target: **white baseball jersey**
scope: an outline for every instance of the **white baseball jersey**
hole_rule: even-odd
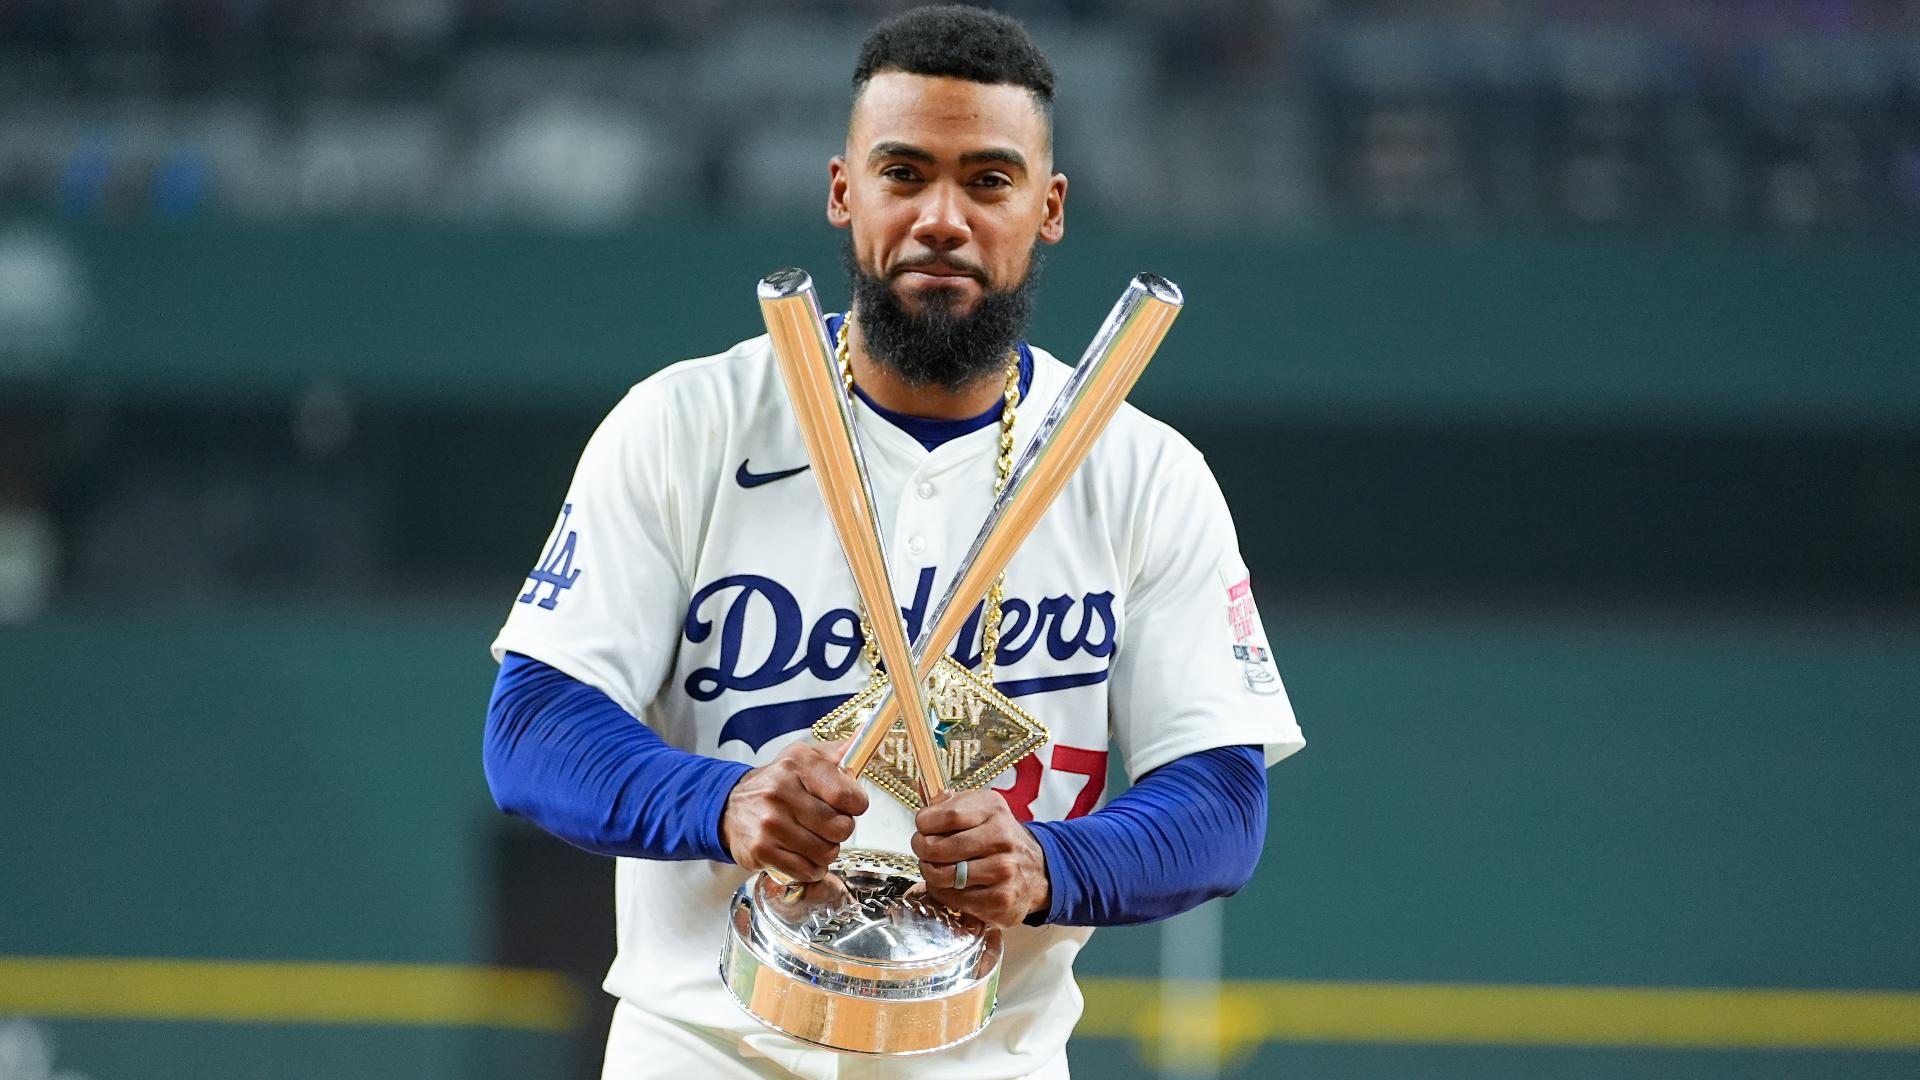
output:
[[[856,591],[823,506],[767,338],[761,336],[716,356],[673,365],[632,388],[588,442],[553,532],[492,648],[528,655],[598,688],[680,750],[762,765],[868,680],[859,642]],[[1167,426],[1124,406],[1008,568],[995,685],[1051,731],[1051,742],[994,782],[1021,819],[1066,819],[1102,804],[1109,753],[1119,752],[1132,779],[1190,753],[1235,744],[1264,744],[1269,765],[1304,745],[1261,627],[1226,505],[1199,452]],[[618,952],[605,988],[639,1009],[701,1029],[806,1077],[840,1077],[842,1056],[778,1036],[740,1011],[717,976],[727,900],[748,875],[732,864],[621,859],[617,867]],[[855,416],[897,594],[913,636],[943,591],[990,508],[999,430],[994,423],[930,450],[858,400]],[[1007,930],[999,1006],[987,1030],[959,1048],[907,1061],[863,1064],[861,1075],[994,1080],[1033,1072],[1057,1058],[1082,1009],[1070,968],[1090,929],[1022,926]],[[1014,428],[1023,447],[1066,382],[1070,368],[1035,348],[1032,384]],[[904,850],[911,814],[871,783],[872,805],[851,845]],[[977,615],[950,650],[971,667],[981,651]]]

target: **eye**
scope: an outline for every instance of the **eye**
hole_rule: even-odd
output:
[[[894,164],[881,169],[880,176],[888,180],[898,183],[912,183],[918,181],[919,177],[911,167],[903,164]]]
[[[1011,179],[1002,173],[995,172],[983,174],[972,182],[977,186],[993,189],[1010,189],[1013,185]]]

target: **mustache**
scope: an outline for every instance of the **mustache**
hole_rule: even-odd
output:
[[[907,258],[895,263],[887,272],[888,278],[894,278],[904,273],[923,269],[934,266],[966,273],[984,281],[987,276],[985,268],[966,259],[947,256],[931,254]]]

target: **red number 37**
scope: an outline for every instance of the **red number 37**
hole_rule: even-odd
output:
[[[1096,806],[1104,789],[1108,752],[1057,744],[1052,747],[1050,765],[1056,771],[1081,775],[1086,779],[1067,814],[1067,819],[1086,815]],[[993,788],[1004,798],[1016,819],[1023,822],[1033,821],[1032,804],[1038,795],[1044,770],[1038,753],[1023,758],[1014,768],[1012,786],[1005,788]]]

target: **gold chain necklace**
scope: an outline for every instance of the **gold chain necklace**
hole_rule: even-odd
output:
[[[938,657],[927,680],[929,719],[935,723],[934,739],[951,789],[979,790],[1036,751],[1050,736],[1047,729],[992,686],[992,673],[1000,642],[1005,571],[1001,572],[989,590],[983,604],[981,664],[971,672],[945,651]],[[823,742],[850,737],[887,698],[889,676],[881,669],[868,612],[863,607],[858,612],[865,659],[870,673],[869,685],[813,724],[812,733]],[[924,805],[918,762],[908,748],[903,716],[861,776],[915,811]],[[994,492],[1003,493],[1012,473],[1013,427],[1020,398],[1018,350],[1008,360],[1009,364],[1000,417],[1000,433]],[[845,388],[853,387],[847,324],[844,318],[835,351]]]
[[[1020,397],[1020,369],[1018,352],[1016,348],[1010,355],[1001,411],[996,474],[993,489],[996,496],[1003,491],[1010,478],[1013,467],[1014,426]],[[983,606],[981,662],[976,674],[990,686],[1001,633],[1003,596],[1006,574],[1003,569],[989,589]],[[842,317],[836,347],[836,357],[844,386],[849,393],[853,392],[854,380],[850,359],[850,311]],[[881,664],[868,613],[863,604],[858,604],[858,615],[864,656],[871,678],[880,678]]]

